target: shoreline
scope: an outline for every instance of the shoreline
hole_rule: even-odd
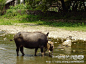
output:
[[[31,32],[38,31],[42,32],[46,34],[48,31],[49,33],[48,37],[55,38],[65,38],[69,36],[72,36],[73,39],[78,40],[82,40],[86,41],[86,34],[85,36],[86,32],[78,31],[70,31],[62,29],[60,29],[56,27],[49,27],[38,25],[33,26],[31,25],[26,25],[28,26],[24,25],[20,24],[21,25],[0,25],[0,32],[3,31],[5,31],[6,34],[15,34],[22,31],[27,32]]]

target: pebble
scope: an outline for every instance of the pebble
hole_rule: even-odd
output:
[[[7,50],[4,48],[0,47],[0,50]]]
[[[74,44],[76,44],[75,42]]]
[[[60,56],[66,56],[64,54],[60,54]]]
[[[63,50],[65,49],[60,49]]]
[[[57,43],[56,41],[55,43]]]
[[[5,41],[7,39],[6,36],[3,40]]]
[[[40,26],[36,26],[30,27],[31,26],[27,27],[29,26],[23,27],[21,26],[25,24],[24,23],[22,24],[16,24],[19,26],[13,25],[10,26],[6,25],[2,25],[0,26],[0,30],[2,33],[4,29],[4,33],[9,33],[14,34],[20,31],[40,31],[44,33],[45,32],[49,31],[49,36],[47,37],[51,37],[58,38],[58,37],[63,38],[67,37],[71,34],[72,37],[73,35],[73,39],[78,40],[76,39],[81,39],[85,41],[86,41],[86,34],[85,36],[86,32],[81,32],[73,31],[69,31],[57,28],[51,27]],[[44,29],[39,28],[39,29],[36,28],[41,27]],[[27,24],[28,24],[28,23],[27,22]]]
[[[73,50],[73,52],[76,52],[76,50]]]

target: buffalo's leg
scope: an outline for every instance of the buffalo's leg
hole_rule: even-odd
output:
[[[16,49],[17,55],[18,57],[19,55],[19,49],[18,45]]]
[[[36,55],[38,48],[35,48],[35,56],[38,56]]]
[[[20,51],[21,51],[23,57],[25,55],[23,51],[23,47],[20,47]]]
[[[41,47],[41,52],[42,56],[44,56],[43,47]]]
[[[47,48],[44,48],[44,55],[47,50]]]

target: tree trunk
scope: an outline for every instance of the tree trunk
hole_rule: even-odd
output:
[[[15,1],[15,5],[17,5],[18,1],[16,0]]]
[[[65,4],[64,0],[61,0],[63,11],[65,11],[66,13],[67,10],[65,6]]]
[[[82,0],[84,7],[84,11],[86,11],[85,2],[85,0]]]

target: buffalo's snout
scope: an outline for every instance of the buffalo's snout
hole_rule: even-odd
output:
[[[50,47],[53,48],[53,46]]]
[[[49,50],[49,54],[51,57],[51,54],[53,54],[54,44],[52,41],[48,41],[47,46],[48,52]],[[51,53],[51,52],[52,52],[52,53]]]
[[[50,43],[50,51],[53,51],[54,45],[51,45]]]

